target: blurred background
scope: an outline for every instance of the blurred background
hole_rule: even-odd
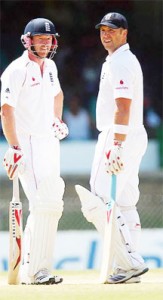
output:
[[[21,55],[24,50],[20,38],[27,23],[33,18],[42,17],[50,19],[55,25],[60,36],[58,40],[59,47],[54,58],[58,68],[60,82],[65,96],[65,104],[63,117],[70,129],[70,136],[61,142],[61,170],[62,176],[66,183],[66,187],[64,199],[65,207],[59,226],[59,232],[63,233],[75,231],[82,236],[83,232],[91,232],[91,237],[95,232],[93,226],[86,221],[81,213],[79,200],[74,189],[74,184],[80,184],[89,189],[89,176],[98,132],[95,127],[95,110],[101,66],[107,55],[100,42],[99,33],[94,27],[106,13],[115,11],[125,15],[129,24],[128,42],[133,53],[135,53],[141,64],[144,76],[144,121],[149,139],[149,144],[140,169],[140,188],[141,194],[138,206],[144,233],[153,237],[153,231],[144,231],[150,229],[159,234],[156,244],[163,248],[163,231],[158,231],[163,228],[163,131],[162,62],[162,0],[150,1],[146,0],[110,1],[84,1],[80,0],[60,1],[13,1],[0,1],[0,23],[1,27],[0,62],[0,75],[11,61]],[[0,165],[0,230],[4,233],[8,231],[8,207],[12,194],[12,183],[8,180],[1,164]],[[163,267],[163,258],[156,249],[148,255],[143,247],[142,252],[146,258],[153,257],[153,266]],[[7,145],[0,126],[0,160],[2,161]],[[23,204],[24,224],[28,213],[28,204],[26,198],[21,188],[21,197]],[[6,261],[2,254],[2,269],[6,268]],[[84,267],[99,267],[91,263],[86,265],[82,262]],[[99,242],[97,234],[94,239]],[[146,246],[150,242],[147,237]]]

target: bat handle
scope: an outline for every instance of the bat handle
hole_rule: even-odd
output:
[[[13,202],[17,202],[20,201],[19,198],[19,181],[18,176],[15,176],[13,180],[13,196],[12,200]]]
[[[113,174],[111,178],[111,198],[115,200],[113,201],[116,201],[116,190],[117,180],[116,175]]]

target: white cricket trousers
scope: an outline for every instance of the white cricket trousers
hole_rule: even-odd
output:
[[[38,185],[43,182],[46,178],[50,176],[54,178],[54,180],[60,176],[60,147],[59,140],[51,135],[44,137],[40,137],[32,136],[24,134],[18,134],[22,150],[24,154],[26,163],[25,167],[25,171],[20,177],[21,183],[25,193],[29,201],[29,210],[33,206],[35,206],[36,196]]]
[[[117,175],[117,183],[116,200],[117,204],[121,207],[132,207],[136,205],[138,201],[139,197],[139,190],[138,186],[139,182],[138,174],[141,161],[147,147],[147,135],[144,126],[141,126],[140,128],[130,129],[127,138],[124,144],[123,156],[124,160],[124,171]],[[90,182],[92,192],[100,197],[105,201],[108,201],[110,194],[110,184],[111,176],[106,172],[105,167],[105,156],[108,152],[112,145],[113,141],[113,130],[111,129],[101,132],[99,135],[97,144],[95,150],[95,154],[92,167]]]

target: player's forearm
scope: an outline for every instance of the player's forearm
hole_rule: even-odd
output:
[[[3,132],[5,136],[7,141],[8,141],[9,145],[16,145],[20,146],[19,143],[18,138],[16,132],[15,118],[14,113],[14,108],[7,105],[5,105],[3,106],[2,107],[1,117],[2,121],[2,126]]]
[[[130,109],[131,101],[130,99],[120,98],[118,99],[116,99],[116,110],[114,116],[114,139],[121,141],[125,141],[128,132],[128,128],[130,116]]]
[[[59,118],[62,119],[63,105],[63,98],[64,100],[63,96],[63,92],[61,90],[60,92],[56,97],[55,95],[54,106],[54,116]]]

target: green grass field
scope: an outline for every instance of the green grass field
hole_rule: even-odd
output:
[[[142,282],[138,284],[126,284],[108,285],[98,284],[98,277],[99,273],[96,271],[58,271],[54,273],[63,275],[64,279],[63,283],[58,285],[46,286],[40,286],[28,285],[30,286],[19,285],[15,286],[7,284],[7,273],[5,272],[0,274],[0,300],[10,300],[8,299],[17,300],[44,300],[90,300],[112,300],[116,299],[125,300],[163,300],[163,269],[155,269],[151,270],[142,277]]]

